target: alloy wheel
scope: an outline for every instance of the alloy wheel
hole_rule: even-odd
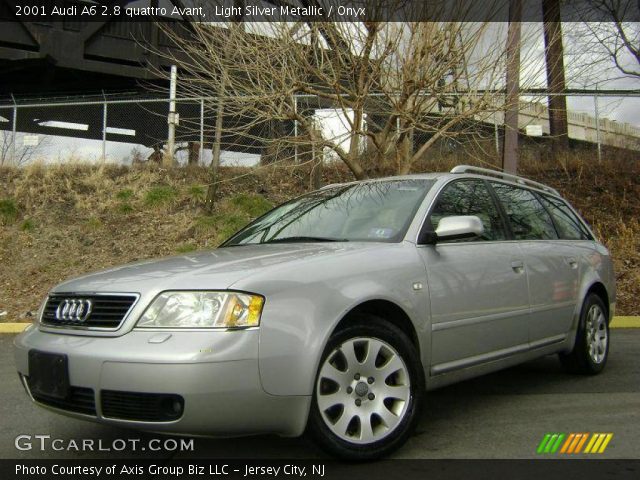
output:
[[[589,355],[592,361],[596,364],[600,364],[605,358],[608,346],[608,335],[605,315],[599,305],[592,305],[587,314],[586,321],[586,337]]]
[[[341,439],[352,443],[367,444],[378,441],[386,437],[400,424],[408,409],[411,398],[410,376],[404,361],[397,351],[389,344],[377,338],[359,337],[347,340],[334,349],[326,358],[320,370],[316,387],[316,398],[323,421],[332,432]]]

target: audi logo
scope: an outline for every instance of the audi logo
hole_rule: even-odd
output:
[[[91,300],[87,299],[73,298],[68,298],[61,301],[56,310],[55,318],[59,321],[68,321],[82,323],[86,321],[90,314],[93,306]]]

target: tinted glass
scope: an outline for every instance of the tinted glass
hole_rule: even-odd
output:
[[[298,241],[359,241],[398,242],[402,240],[415,214],[426,194],[433,184],[433,180],[420,180],[416,179],[373,182],[363,183],[324,189],[299,198],[278,207],[250,224],[221,246],[275,242]]]
[[[591,238],[589,232],[578,218],[562,200],[555,198],[541,195],[541,200],[554,219],[560,238],[571,240],[585,240]]]
[[[503,206],[509,220],[513,234],[515,239],[524,240],[557,239],[558,237],[554,226],[550,216],[533,193],[527,190],[500,183],[496,183],[492,182],[492,186],[500,201]]]
[[[431,227],[435,230],[443,217],[451,216],[472,215],[478,216],[484,225],[484,234],[478,238],[455,240],[451,241],[504,240],[506,235],[502,219],[484,182],[479,180],[464,180],[462,181],[455,181],[447,185],[440,194],[430,216]]]

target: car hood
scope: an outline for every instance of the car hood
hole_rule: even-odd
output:
[[[333,243],[251,245],[221,248],[154,260],[150,260],[119,266],[65,281],[54,288],[52,292],[129,292],[146,293],[172,289],[226,289],[257,270],[262,271],[293,262],[303,262],[325,256],[341,255],[352,251],[380,247],[380,244],[365,242],[337,242]]]

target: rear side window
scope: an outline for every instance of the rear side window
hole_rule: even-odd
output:
[[[580,220],[574,213],[562,200],[544,195],[540,195],[541,200],[544,205],[552,216],[561,239],[574,240],[590,240],[591,236],[586,228]]]
[[[430,222],[434,231],[437,227],[439,222],[443,217],[454,216],[474,215],[479,217],[484,227],[484,233],[480,238],[472,239],[451,240],[457,242],[473,240],[506,240],[506,235],[504,225],[501,217],[490,193],[484,182],[480,180],[460,180],[451,183],[444,187],[438,198],[430,215]]]
[[[528,190],[500,183],[491,182],[491,184],[501,203],[507,215],[515,239],[520,240],[546,240],[558,238],[554,225],[550,216],[543,206],[533,193]]]

